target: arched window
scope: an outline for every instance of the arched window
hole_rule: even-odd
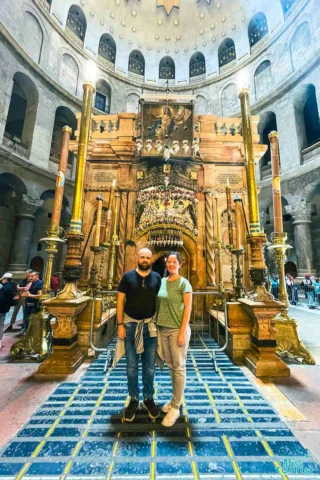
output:
[[[162,58],[159,65],[159,79],[175,80],[175,64],[172,58],[168,56]]]
[[[271,63],[268,59],[259,65],[255,72],[254,77],[256,97],[257,100],[265,95],[269,91],[272,86],[271,80],[272,81]]]
[[[277,125],[276,116],[274,112],[266,112],[261,118],[259,126],[260,139],[260,143],[268,146],[267,151],[261,159],[260,164],[261,180],[270,176],[271,176],[271,160],[270,145],[269,134],[273,131],[277,131]]]
[[[69,126],[72,130],[72,134],[71,139],[74,139],[74,133],[77,127],[77,122],[76,117],[72,111],[69,108],[60,106],[56,111],[51,144],[50,156],[50,160],[56,163],[59,161],[61,149],[62,141],[62,128],[65,126]],[[74,154],[69,150],[68,165],[72,166],[74,161]]]
[[[193,54],[190,60],[189,65],[189,72],[190,82],[205,79],[206,73],[206,66],[205,59],[204,55],[200,52],[195,52],[197,53]]]
[[[74,95],[77,95],[77,90],[79,74],[79,68],[76,62],[72,56],[68,54],[63,54],[61,62],[60,75],[60,84],[68,91]]]
[[[258,49],[264,42],[260,42],[264,38],[266,39],[268,35],[268,26],[266,17],[264,13],[261,12],[254,15],[249,24],[248,31],[249,40],[250,44],[251,51],[252,53]]]
[[[220,45],[218,53],[219,61],[220,73],[222,73],[227,70],[233,67],[236,63],[236,54],[235,45],[232,39],[226,38]],[[228,65],[227,69],[225,67]]]
[[[308,22],[305,22],[299,25],[294,34],[290,43],[290,49],[292,62],[292,66],[294,71],[298,70],[306,61],[311,53],[312,55],[311,42],[311,34]]]
[[[320,127],[319,114],[315,88],[313,85],[309,85],[307,92],[306,99],[303,110],[304,123],[305,127],[306,136],[305,140],[306,148],[320,141]]]
[[[25,12],[24,19],[24,31],[23,29],[24,39],[23,46],[28,54],[36,63],[40,63],[41,54],[43,43],[43,32],[38,20],[35,16],[28,12]]]
[[[38,92],[32,80],[26,75],[20,72],[19,72],[14,75],[12,92],[5,129],[5,138],[16,143],[20,144],[24,154],[29,154],[30,152],[33,136],[38,104]]]
[[[112,36],[108,34],[103,34],[100,39],[99,48],[99,56],[111,63],[113,65],[115,64],[116,56],[116,45],[114,40]]]
[[[129,78],[135,78],[141,81],[142,80],[144,79],[145,69],[145,61],[144,57],[140,51],[136,50],[135,50],[130,54],[129,59],[128,70],[129,74]]]
[[[110,113],[111,95],[111,89],[108,83],[104,80],[99,80],[96,85],[95,107],[96,108],[101,111],[105,113]]]
[[[290,15],[295,8],[297,3],[298,3],[298,0],[281,0],[282,7],[284,14],[285,20]]]
[[[85,16],[81,8],[75,5],[72,5],[69,10],[66,27],[66,32],[69,37],[80,46],[83,47],[83,44],[86,32],[87,24]]]

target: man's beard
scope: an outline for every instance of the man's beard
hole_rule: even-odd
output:
[[[146,264],[138,263],[138,266],[140,270],[146,271],[150,269],[152,267],[148,264]]]

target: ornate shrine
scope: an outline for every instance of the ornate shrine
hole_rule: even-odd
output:
[[[116,284],[124,272],[135,267],[136,250],[149,244],[159,258],[160,251],[164,254],[173,248],[180,250],[186,263],[185,268],[194,289],[215,288],[221,282],[227,289],[232,287],[231,255],[227,250],[220,256],[215,254],[217,241],[220,234],[223,247],[228,244],[228,227],[226,219],[226,186],[229,181],[232,196],[238,194],[243,201],[244,208],[247,212],[247,193],[241,122],[239,118],[222,118],[211,115],[193,115],[193,97],[179,98],[169,95],[157,96],[148,95],[141,99],[141,114],[120,113],[116,115],[92,115],[88,152],[85,193],[83,259],[83,272],[81,283],[84,289],[89,279],[90,267],[93,261],[93,254],[90,249],[95,237],[95,215],[97,208],[97,196],[102,192],[103,200],[102,226],[105,222],[104,213],[108,203],[112,182],[116,181],[116,189],[120,194],[120,208],[118,234],[120,244],[117,250],[115,279]],[[259,117],[252,117],[255,161],[259,160],[266,150],[265,145],[260,145],[257,130]],[[248,285],[248,248],[246,244],[245,224],[242,219],[241,242],[245,250],[243,258],[244,282]],[[76,140],[70,142],[70,148],[77,153],[79,131],[76,131]],[[108,264],[106,259],[101,281],[106,284]],[[219,260],[223,266],[219,270]],[[220,223],[218,228],[217,217]]]

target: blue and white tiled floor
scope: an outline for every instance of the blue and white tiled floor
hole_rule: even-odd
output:
[[[133,424],[121,424],[121,412],[127,396],[125,362],[121,361],[116,368],[104,374],[103,369],[106,358],[102,355],[90,366],[78,383],[62,383],[22,429],[0,452],[0,479],[54,480],[59,479],[133,480],[242,479],[320,479],[320,469],[272,408],[256,389],[240,368],[233,365],[225,354],[217,354],[219,370],[218,375],[214,371],[210,351],[195,350],[188,353],[188,378],[182,417],[172,429],[164,429],[158,421],[153,424],[142,411],[138,414]],[[170,382],[168,370],[156,372],[156,398],[159,403],[165,403],[170,397]],[[207,346],[211,347],[211,340],[206,339]]]

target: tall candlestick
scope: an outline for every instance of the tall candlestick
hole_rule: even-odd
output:
[[[233,230],[232,213],[232,209],[231,190],[230,184],[228,178],[227,180],[226,190],[227,204],[228,226],[228,229],[229,245],[231,249],[233,246],[234,241],[233,236]]]
[[[101,194],[97,197],[98,204],[97,211],[96,226],[95,237],[95,241],[94,245],[95,247],[99,247],[100,243],[100,236],[101,224],[102,212],[103,198]]]
[[[221,220],[218,205],[218,194],[216,191],[215,195],[216,207],[216,214],[217,232],[217,239],[220,243],[221,241]]]
[[[113,286],[114,274],[114,269],[116,257],[116,249],[120,244],[117,233],[118,229],[118,219],[120,200],[120,195],[118,192],[115,196],[114,219],[113,230],[113,234],[111,244],[110,254],[109,261],[109,275],[107,287],[108,290],[112,290]]]
[[[279,153],[279,145],[278,134],[275,130],[269,134],[270,146],[271,150],[272,170],[272,184],[273,202],[274,224],[274,231],[278,233],[282,233],[283,231],[282,205],[281,200],[280,168]]]
[[[241,242],[241,217],[240,204],[241,200],[239,196],[237,194],[234,199],[235,207],[235,228],[236,226],[235,235],[235,248],[236,250],[240,250]]]
[[[242,121],[242,128],[246,166],[246,170],[248,194],[249,217],[250,223],[250,234],[258,234],[261,232],[257,189],[255,174],[255,166],[253,145],[252,130],[249,95],[248,89],[242,89],[240,94]]]
[[[115,191],[116,184],[116,180],[115,178],[112,182],[109,199],[108,206],[108,210],[106,216],[105,228],[104,235],[104,243],[107,243],[110,231],[111,215],[113,206]]]
[[[65,178],[67,167],[68,158],[69,152],[69,147],[70,137],[72,133],[72,129],[68,126],[64,126],[62,129],[62,140],[60,158],[56,183],[54,202],[51,220],[50,233],[55,233],[55,237],[58,234],[60,222],[63,199],[65,183]]]

